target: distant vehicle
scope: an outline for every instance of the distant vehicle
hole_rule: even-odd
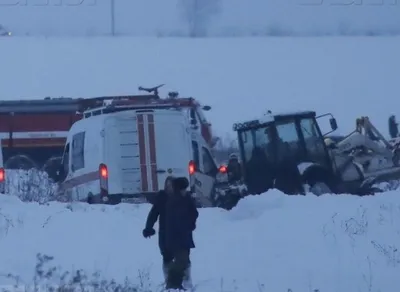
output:
[[[310,191],[317,195],[328,193],[347,193],[363,195],[381,191],[374,186],[376,183],[400,179],[399,150],[400,145],[391,145],[373,125],[367,117],[362,117],[356,120],[357,128],[347,136],[339,137],[336,141],[326,136],[337,129],[336,121],[332,115],[328,114],[317,117],[315,112],[311,111],[278,114],[270,113],[259,119],[235,124],[234,129],[237,133],[239,142],[240,152],[244,167],[244,181],[250,191],[254,182],[254,176],[260,175],[266,182],[261,192],[265,191],[278,184],[285,186],[297,183],[296,189],[302,192]],[[330,116],[330,122],[332,130],[328,133],[322,134],[317,120],[325,116]],[[253,157],[255,148],[261,150],[256,152],[266,161],[264,167],[265,173],[261,173],[260,164],[251,164],[251,161],[260,161],[259,157]],[[292,174],[298,173],[298,178],[296,182],[296,175],[286,175],[290,172]],[[258,169],[254,169],[253,165],[258,165]],[[276,177],[280,173],[284,175]],[[271,182],[267,183],[270,178]],[[280,180],[284,180],[283,184]]]
[[[180,97],[176,92],[170,93],[167,98],[160,98],[158,94],[158,87],[146,88],[141,87],[138,89],[150,94],[125,96],[110,96],[90,98],[70,98],[66,97],[56,98],[46,98],[42,100],[18,100],[0,101],[0,137],[3,147],[5,164],[5,168],[12,169],[27,169],[36,168],[46,170],[52,178],[55,174],[55,170],[60,163],[69,129],[77,121],[83,119],[83,112],[92,108],[96,108],[103,105],[104,100],[118,99],[123,100],[129,99],[129,103],[143,104],[150,106],[182,108],[189,117],[193,125],[212,148],[215,144],[217,139],[212,134],[211,125],[204,116],[204,111],[210,110],[211,106],[201,106],[197,99]]]
[[[115,98],[109,101],[105,100],[103,106],[85,111],[82,120],[76,121],[69,131],[62,160],[62,167],[56,181],[60,184],[59,195],[73,201],[84,201],[90,203],[103,203],[118,204],[122,199],[137,198],[144,198],[150,201],[158,191],[164,187],[165,180],[169,175],[186,177],[190,180],[192,190],[201,203],[210,199],[219,170],[210,152],[210,146],[188,113],[186,107],[177,106],[172,100],[170,105],[155,103],[138,102],[136,97],[129,98]]]

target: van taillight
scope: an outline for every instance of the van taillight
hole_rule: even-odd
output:
[[[99,167],[100,184],[101,194],[103,195],[107,195],[108,193],[108,170],[106,165],[104,164],[100,164]]]
[[[5,181],[5,172],[4,168],[0,168],[0,183]]]
[[[227,173],[227,167],[225,165],[221,165],[219,168],[219,172],[222,173]]]
[[[106,165],[105,164],[101,164],[100,167],[100,178],[103,179],[108,179],[108,170]]]
[[[189,174],[192,175],[194,174],[196,169],[194,161],[191,160],[189,163]]]

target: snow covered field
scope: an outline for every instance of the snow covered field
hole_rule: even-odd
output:
[[[221,292],[229,291],[248,292],[259,291],[306,292],[310,291],[333,292],[373,291],[396,292],[400,286],[400,255],[398,250],[400,239],[400,197],[398,191],[370,197],[340,196],[284,196],[276,191],[271,191],[263,196],[250,197],[240,202],[238,206],[230,212],[217,209],[201,209],[195,239],[197,247],[192,253],[193,265],[193,279],[199,292]],[[54,256],[54,261],[48,267],[56,266],[64,270],[84,269],[88,273],[99,271],[105,278],[123,282],[127,276],[132,283],[159,291],[162,278],[161,264],[156,238],[145,239],[140,235],[150,205],[91,206],[84,204],[69,204],[53,203],[46,205],[22,203],[15,197],[1,196],[0,201],[0,269],[0,283],[3,288],[14,281],[3,276],[9,273],[20,276],[25,283],[32,283],[37,253]]]
[[[205,104],[211,104],[213,111],[208,115],[218,135],[223,135],[230,130],[234,122],[259,116],[267,110],[278,111],[313,109],[320,113],[331,112],[337,117],[340,132],[346,134],[354,130],[356,117],[367,114],[383,133],[387,134],[387,119],[390,114],[399,114],[400,70],[400,37],[377,37],[241,38],[216,38],[198,39],[176,38],[55,38],[21,38],[0,38],[0,55],[4,56],[0,70],[0,95],[0,99],[31,98],[42,98],[46,96],[97,96],[136,93],[139,85],[150,86],[166,82],[166,89],[178,90],[182,95],[192,95]]]
[[[271,34],[276,35],[317,35],[321,34],[336,35],[358,34],[363,35],[400,33],[400,6],[397,0],[239,0],[201,0],[200,16],[210,10],[210,5],[218,7],[217,12],[206,18],[208,36],[223,35],[227,36],[236,35],[246,36]],[[112,16],[111,0],[104,1],[98,0],[0,0],[0,23],[8,27],[16,35],[109,35],[111,31],[111,20]],[[182,11],[182,2],[188,2],[192,0],[117,0],[114,7],[115,29],[116,33],[120,35],[151,36],[180,35],[186,35],[188,26]]]

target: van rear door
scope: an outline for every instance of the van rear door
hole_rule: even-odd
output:
[[[141,175],[140,162],[140,144],[137,118],[134,112],[128,112],[123,114],[119,113],[111,116],[105,120],[105,140],[104,155],[109,172],[108,182],[110,193],[110,195],[116,194],[131,195],[141,193],[143,179]]]
[[[189,125],[185,114],[180,111],[170,110],[152,110],[154,111],[138,112],[137,115],[139,130],[143,127],[146,154],[146,172],[148,175],[146,183],[148,183],[143,185],[148,192],[156,192],[164,188],[165,179],[170,175],[177,176],[186,176],[189,180],[189,163],[192,158],[191,141],[190,132],[188,128]]]

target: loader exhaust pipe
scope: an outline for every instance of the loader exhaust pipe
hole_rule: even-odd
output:
[[[388,120],[389,133],[391,138],[393,139],[397,137],[399,137],[399,133],[398,124],[394,115],[391,115]]]

